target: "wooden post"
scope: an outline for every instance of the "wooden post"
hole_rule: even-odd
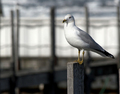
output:
[[[80,65],[79,63],[73,62],[69,62],[67,65],[67,94],[84,94],[84,64]]]

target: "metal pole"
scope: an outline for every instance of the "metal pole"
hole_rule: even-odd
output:
[[[14,17],[13,10],[11,10],[11,33],[12,37],[11,35],[12,41],[12,61],[15,61],[15,38],[14,25]]]
[[[2,6],[1,0],[0,1],[0,17],[4,16],[3,15]]]
[[[15,92],[16,84],[15,73],[16,75],[15,70],[15,38],[14,25],[14,14],[12,9],[10,13],[11,15],[11,31],[12,45],[12,68],[13,74],[11,78],[10,83],[11,89],[10,90],[10,94],[17,94]]]
[[[90,94],[91,82],[91,76],[90,73],[92,73],[87,71],[92,69],[90,69],[90,64],[89,66],[91,59],[90,53],[91,52],[87,51],[87,61],[85,63],[85,79],[86,77],[85,86],[85,92],[86,94]],[[89,15],[88,8],[89,7],[85,6],[85,15],[86,27],[86,31],[89,35]]]
[[[55,58],[56,57],[55,54],[55,15],[54,11],[55,13],[55,8],[53,7],[52,6],[51,11],[50,18],[51,16],[50,20],[51,24],[50,23],[51,27],[50,25],[51,29],[51,66],[52,72],[54,70]]]
[[[89,18],[88,7],[86,5],[85,10],[85,15],[86,27],[86,32],[89,33]]]
[[[117,22],[118,32],[118,36],[119,48],[119,54],[120,52],[120,8],[119,10],[120,7],[118,5],[117,8]],[[120,57],[119,56],[119,58],[120,58]]]
[[[15,57],[16,55],[15,60],[15,66],[16,70],[15,68],[16,72],[20,70],[20,64],[19,51],[19,9],[16,9],[16,33],[15,31],[16,35],[15,48]],[[16,88],[16,93],[19,94],[20,94],[20,89],[18,88]]]
[[[120,11],[119,7],[120,8],[118,3],[117,10],[117,21],[118,33],[118,38],[119,46],[118,59],[118,66],[119,70],[118,68],[119,75],[118,80],[119,78],[119,86],[118,84],[119,90],[119,94],[120,94]]]
[[[16,71],[20,70],[20,62],[19,58],[20,60],[19,55],[19,34],[20,36],[19,29],[19,10],[17,8],[16,13],[17,14],[16,17],[17,15],[16,20],[17,20],[16,25],[17,25],[16,28]]]
[[[89,35],[89,17],[88,8],[89,7],[85,6],[85,21],[86,27],[86,31]],[[90,58],[90,54],[91,53],[87,52],[88,58]]]
[[[51,38],[51,52],[50,63],[50,67],[51,69],[49,77],[50,83],[45,85],[44,94],[58,94],[57,91],[57,85],[54,81],[54,66],[56,62],[55,48],[55,9],[56,8],[52,7],[50,13],[50,30],[51,34],[50,32]]]

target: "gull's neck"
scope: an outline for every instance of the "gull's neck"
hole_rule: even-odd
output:
[[[75,26],[75,22],[68,22],[70,23],[65,23],[64,26],[66,27],[70,27]]]

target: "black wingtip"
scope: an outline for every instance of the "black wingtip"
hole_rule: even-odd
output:
[[[106,56],[111,58],[114,59],[116,58],[111,54],[108,52],[104,50],[102,50],[94,49],[99,52],[100,52]]]
[[[111,54],[106,51],[105,50],[104,54],[109,57],[113,59],[115,59],[115,57]]]
[[[113,55],[109,56],[113,59],[115,59],[115,57]]]

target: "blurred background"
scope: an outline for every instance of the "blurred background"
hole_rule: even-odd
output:
[[[76,48],[71,47],[67,42],[64,35],[64,26],[62,22],[66,14],[71,14],[75,17],[76,25],[90,34],[95,40],[99,44],[105,49],[109,52],[115,56],[115,59],[105,58],[95,53],[91,52],[86,52],[85,55],[84,65],[85,67],[85,94],[118,94],[119,88],[118,72],[120,60],[120,0],[1,0],[0,3],[0,94],[67,94],[67,63],[73,61],[77,59],[78,52]]]

